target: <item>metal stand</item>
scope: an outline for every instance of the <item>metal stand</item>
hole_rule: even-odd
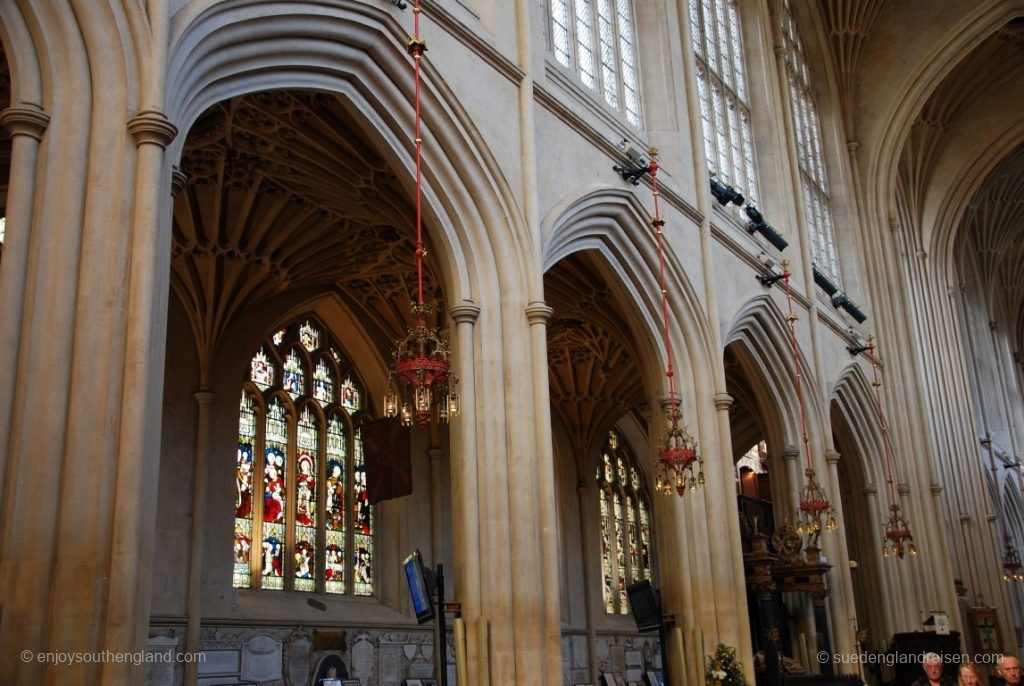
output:
[[[674,624],[674,616],[663,616],[659,631],[659,639],[662,658],[662,670],[665,684],[672,684],[670,673],[669,661],[667,647],[667,628],[670,624]],[[659,606],[660,604],[660,592],[659,594]]]
[[[437,624],[439,635],[438,645],[440,649],[435,652],[435,667],[439,673],[438,677],[440,686],[447,686],[447,652],[445,606],[443,564],[437,564],[436,580],[437,602]]]

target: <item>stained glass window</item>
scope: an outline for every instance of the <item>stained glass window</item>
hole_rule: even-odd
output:
[[[640,126],[640,104],[635,47],[634,23],[631,0],[548,0],[550,48],[557,62],[574,71],[585,86],[599,92],[609,107],[623,112],[628,122],[634,126]]]
[[[649,504],[641,472],[634,456],[621,443],[615,431],[609,433],[597,470],[601,540],[602,589],[605,612],[609,614],[627,614],[629,609],[626,587],[632,583],[652,577],[651,538]]]
[[[374,512],[368,503],[360,436],[353,428],[365,418],[359,413],[364,392],[358,376],[324,326],[311,317],[278,329],[256,352],[241,393],[236,468],[233,586],[243,588],[363,595],[372,595],[375,590]],[[346,375],[343,394],[337,384],[340,364]],[[253,498],[254,488],[262,486],[263,498]],[[309,350],[320,351],[311,363]]]
[[[311,352],[315,351],[320,346],[320,330],[314,326],[307,320],[300,328],[300,341],[307,350]]]
[[[805,213],[806,229],[811,240],[812,258],[818,269],[836,283],[841,283],[830,204],[828,181],[825,168],[820,121],[815,102],[809,67],[790,2],[785,0],[782,32],[786,58],[787,81],[797,149],[801,191]]]
[[[317,490],[316,486],[319,434],[318,422],[307,404],[303,409],[298,421],[296,443],[296,496],[295,529],[296,551],[294,556],[295,566],[295,590],[314,591],[316,584],[316,560],[315,549],[317,518]]]
[[[698,96],[700,101],[701,119],[705,156],[710,169],[725,184],[734,186],[748,199],[755,203],[758,196],[743,54],[739,25],[738,0],[689,0],[690,31],[696,56]]]
[[[239,424],[236,475],[235,526],[233,583],[237,587],[248,588],[251,582],[251,558],[253,494],[252,490],[253,480],[252,474],[256,429],[256,419],[253,409],[253,399],[243,390],[239,410]]]
[[[285,390],[291,395],[293,399],[303,395],[305,391],[305,372],[303,368],[303,363],[296,349],[291,349],[285,359],[283,376]]]
[[[274,369],[262,347],[251,360],[251,368],[250,379],[261,390],[265,390],[274,384]]]
[[[325,406],[333,401],[333,392],[334,384],[332,372],[326,359],[322,358],[317,363],[314,371],[313,380],[313,397]]]
[[[359,391],[355,386],[350,378],[348,378],[341,384],[340,391],[340,401],[342,406],[351,411],[360,410],[360,396]]]
[[[362,438],[357,429],[354,447],[354,517],[353,521],[354,535],[353,563],[354,591],[356,595],[372,595],[374,582],[372,553],[373,547],[373,513],[368,500],[368,496]]]
[[[346,548],[345,519],[347,446],[345,426],[340,416],[336,414],[328,421],[327,436],[327,470],[325,502],[326,548],[325,584],[327,593],[345,593],[345,552]]]

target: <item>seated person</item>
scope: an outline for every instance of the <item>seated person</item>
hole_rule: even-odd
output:
[[[944,661],[941,656],[933,652],[930,652],[925,654],[921,664],[924,675],[914,682],[914,686],[956,686],[955,680],[951,677],[943,676]]]

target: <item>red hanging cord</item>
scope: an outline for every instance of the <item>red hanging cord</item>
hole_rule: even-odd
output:
[[[804,447],[807,469],[813,469],[812,465],[802,388],[802,374],[795,323],[797,318],[793,312],[791,285],[791,273],[784,264],[784,279],[786,286],[786,292],[788,313],[787,320],[789,325],[792,351],[794,360],[795,382],[801,421],[802,437]]]
[[[881,392],[881,382],[879,378],[877,360],[875,354],[875,346],[873,342],[869,342],[868,348],[873,374],[873,380],[872,384],[875,388],[878,419],[882,433],[885,453],[888,487],[891,505],[898,505],[893,479],[893,463],[889,430],[883,411]]]
[[[422,138],[421,140],[420,79],[421,58],[426,47],[419,34],[420,22],[420,11],[419,0],[415,0],[413,9],[414,21],[414,34],[409,44],[409,51],[413,58],[414,68],[415,94],[415,151],[416,173],[416,249],[418,289],[417,294],[417,304],[423,306],[423,264],[424,247],[422,235],[422,189],[421,158]]]
[[[673,408],[676,402],[676,396],[674,386],[674,373],[672,363],[673,356],[669,328],[669,314],[667,298],[667,284],[665,272],[665,260],[663,244],[663,227],[665,223],[660,213],[659,194],[657,178],[658,164],[652,160],[648,170],[651,176],[654,201],[654,216],[652,223],[656,229],[659,260],[661,295],[663,313],[664,339],[667,359],[666,364],[666,375],[668,382],[670,403]]]

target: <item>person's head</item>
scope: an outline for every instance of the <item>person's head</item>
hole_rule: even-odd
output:
[[[922,662],[922,668],[927,678],[931,681],[938,681],[941,676],[943,668],[942,658],[938,654],[930,652],[924,655]]]
[[[997,674],[1004,680],[1006,684],[1013,685],[1017,685],[1021,683],[1021,667],[1019,659],[1011,655],[1002,655],[997,662]]]
[[[958,673],[958,686],[983,686],[985,680],[980,668],[977,664],[971,663],[963,663],[960,667]]]

